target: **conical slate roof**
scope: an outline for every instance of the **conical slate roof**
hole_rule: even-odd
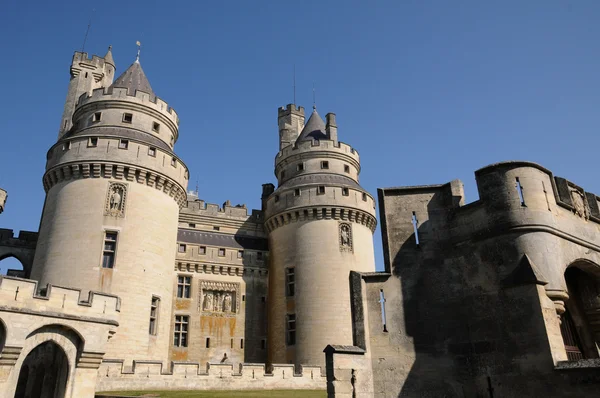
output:
[[[130,95],[134,95],[136,90],[142,91],[154,95],[153,91],[147,78],[141,67],[140,63],[137,59],[130,67],[117,78],[111,86],[113,88],[127,88]]]
[[[106,54],[104,57],[105,64],[106,63],[110,64],[114,67],[116,66],[112,55],[112,46],[109,46]]]
[[[328,139],[326,132],[326,127],[325,123],[317,112],[315,107],[308,121],[305,125],[301,133],[296,142],[304,141],[309,140],[323,140]]]

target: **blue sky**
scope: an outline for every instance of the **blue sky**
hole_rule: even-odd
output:
[[[514,159],[535,161],[590,191],[600,194],[600,182],[595,171],[600,123],[600,2],[592,0],[464,1],[199,1],[63,1],[58,2],[4,0],[0,8],[0,32],[2,91],[0,102],[2,124],[0,152],[0,186],[9,191],[7,209],[0,217],[0,228],[37,230],[44,198],[42,183],[47,149],[55,142],[69,79],[69,65],[74,51],[81,49],[90,14],[93,21],[84,50],[102,56],[111,43],[119,75],[135,58],[137,39],[143,43],[141,62],[155,92],[175,108],[181,117],[180,138],[175,149],[191,170],[191,190],[198,179],[200,197],[209,202],[245,203],[252,208],[260,208],[261,183],[274,182],[273,161],[278,148],[276,108],[292,101],[292,71],[296,65],[297,102],[308,109],[312,104],[312,86],[314,81],[319,113],[336,112],[340,138],[360,151],[362,165],[361,184],[375,196],[378,187],[443,183],[459,177],[465,184],[468,203],[478,198],[473,171],[490,163]],[[377,267],[383,269],[380,230],[375,235]],[[0,269],[12,266],[11,260],[3,260]]]

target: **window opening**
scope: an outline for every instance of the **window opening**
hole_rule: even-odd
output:
[[[127,140],[122,140],[124,139],[120,140],[119,145],[119,149],[128,149],[128,145],[129,141]]]
[[[199,254],[203,254],[202,255],[206,254],[206,247],[204,246],[199,246]]]
[[[154,157],[156,156],[156,148],[152,147],[149,147],[148,151],[148,155]]]
[[[296,315],[294,314],[287,314],[286,325],[286,335],[287,345],[295,345],[296,339]]]
[[[117,232],[110,232],[106,231],[105,234],[103,255],[102,266],[104,268],[114,268],[116,250],[117,240]]]
[[[92,117],[92,121],[95,122],[97,122],[101,120],[101,117],[102,113],[100,112],[95,112]]]
[[[350,166],[348,165],[344,165],[344,172],[346,173],[350,173]]]
[[[244,339],[240,339],[240,349],[243,349],[244,347]]]
[[[196,224],[194,223],[190,223],[188,224],[189,228],[196,228]]]
[[[257,252],[257,259],[258,261],[262,261],[263,259],[263,253],[261,252]]]
[[[290,297],[295,295],[295,268],[286,268],[286,295]]]
[[[294,196],[300,196],[301,192],[301,190],[299,189],[295,189],[294,192]]]
[[[383,289],[380,289],[380,300],[379,300],[381,307],[381,314],[382,318],[383,330],[384,332],[388,332],[387,327],[386,315],[385,308],[385,304],[386,300],[384,294]]]
[[[413,210],[412,215],[412,221],[415,239],[416,245],[419,246],[420,242],[418,231],[418,220],[416,216],[416,214]]]
[[[91,147],[96,147],[98,143],[98,138],[96,137],[90,137],[89,139],[88,146]]]
[[[153,125],[152,130],[155,132],[159,132],[160,128],[160,124],[156,122],[153,122]]]
[[[210,338],[206,338],[206,348],[210,348]]]
[[[218,255],[222,257],[225,256],[226,252],[227,251],[223,248],[219,248],[218,253]]]
[[[301,163],[297,164],[297,171],[303,171],[304,169],[304,163]]]
[[[345,196],[349,196],[349,189],[347,188],[342,188],[342,195]]]
[[[178,276],[177,294],[177,298],[190,298],[191,294],[191,277],[189,276]]]
[[[325,194],[325,186],[320,186],[319,185],[317,194],[322,195],[320,194]]]
[[[519,177],[516,177],[516,186],[518,193],[521,205],[522,206],[526,206],[523,193],[523,188],[520,182]]]
[[[179,347],[188,347],[188,333],[189,317],[182,315],[176,315],[175,318],[174,344],[174,346]]]
[[[123,116],[122,121],[125,123],[132,123],[132,121],[133,115],[130,113],[124,113]]]
[[[220,231],[220,226],[213,226],[213,230],[216,231]]]
[[[156,335],[157,327],[157,321],[160,299],[157,297],[153,296],[151,300],[150,322],[149,323],[149,334],[152,335]]]
[[[178,252],[181,253],[185,253],[186,251],[186,245],[184,244],[179,244],[178,248]]]
[[[238,255],[236,256],[240,259],[243,258],[244,252],[243,250],[238,250]]]

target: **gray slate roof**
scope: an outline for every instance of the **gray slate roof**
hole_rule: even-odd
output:
[[[148,80],[138,60],[136,60],[129,68],[118,77],[110,87],[113,88],[127,88],[129,95],[134,95],[136,90],[145,92],[155,96]]]
[[[242,236],[201,231],[197,231],[182,229],[178,229],[178,235],[177,240],[181,242],[199,244],[204,244],[210,246],[222,247],[226,248],[247,249],[261,251],[268,251],[268,243],[267,239],[254,237]]]
[[[308,121],[305,125],[303,129],[296,142],[311,140],[323,140],[328,139],[325,122],[322,119],[317,112],[315,107]]]

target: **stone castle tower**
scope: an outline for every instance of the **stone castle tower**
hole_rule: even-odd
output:
[[[58,140],[48,151],[46,170],[43,180],[46,197],[31,277],[39,281],[39,287],[48,284],[75,287],[87,291],[98,291],[119,296],[121,301],[119,333],[110,340],[106,358],[166,360],[171,339],[168,321],[156,322],[170,319],[173,293],[172,270],[175,259],[179,208],[186,204],[188,169],[173,151],[178,137],[178,117],[175,111],[155,95],[143,71],[138,59],[113,82],[115,66],[110,49],[105,57],[88,59],[87,53],[75,53],[71,67],[71,78]]]
[[[376,226],[374,198],[359,185],[360,162],[357,150],[339,141],[334,113],[327,114],[325,123],[315,109],[305,126],[303,109],[292,104],[279,109],[280,150],[275,159],[275,171],[279,187],[273,191],[273,185],[266,185],[263,192],[266,226],[269,233],[270,261],[268,307],[268,354],[270,363],[288,363],[324,366],[325,358],[323,351],[328,344],[353,345],[349,282],[349,271],[375,272],[373,241],[373,233]]]

